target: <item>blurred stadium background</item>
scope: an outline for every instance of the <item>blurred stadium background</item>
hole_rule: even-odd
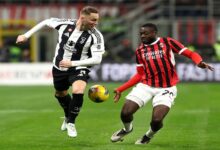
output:
[[[101,15],[100,23],[98,27],[104,35],[106,47],[106,52],[102,64],[94,67],[91,72],[91,80],[90,84],[99,83],[106,85],[112,94],[113,89],[121,82],[128,80],[135,72],[135,64],[134,51],[139,42],[139,26],[144,23],[151,22],[158,24],[160,36],[169,36],[179,40],[186,46],[202,55],[203,59],[212,64],[215,69],[214,72],[203,70],[198,68],[187,58],[176,56],[177,69],[181,82],[177,99],[178,101],[167,120],[165,128],[152,143],[148,148],[165,149],[219,149],[220,143],[218,138],[219,110],[220,53],[220,0],[35,0],[0,0],[0,103],[0,145],[1,149],[58,149],[96,149],[105,150],[143,149],[143,147],[134,147],[133,142],[147,130],[144,125],[149,123],[151,109],[149,104],[146,109],[137,114],[137,132],[133,133],[134,138],[129,135],[128,140],[115,146],[108,141],[113,131],[121,127],[119,120],[120,108],[123,102],[116,106],[111,101],[98,105],[91,102],[86,102],[79,120],[79,138],[75,140],[68,139],[65,134],[61,134],[58,130],[62,120],[58,121],[62,113],[53,96],[52,78],[51,74],[52,60],[57,38],[57,31],[46,28],[32,36],[26,44],[20,45],[15,44],[17,35],[24,33],[37,23],[43,20],[51,17],[64,18],[78,18],[79,10],[86,5],[91,5],[99,8]]]
[[[101,13],[101,20],[98,28],[103,32],[106,43],[106,53],[102,65],[94,67],[91,76],[93,81],[124,81],[134,74],[135,69],[133,63],[135,63],[134,52],[139,43],[139,33],[138,29],[141,24],[148,22],[152,22],[157,24],[159,28],[159,36],[169,36],[179,40],[192,50],[196,51],[201,54],[206,61],[214,64],[216,71],[212,73],[196,68],[189,60],[183,57],[177,57],[177,68],[181,81],[212,81],[210,82],[220,81],[219,65],[220,57],[220,29],[220,20],[219,22],[220,13],[219,9],[220,3],[218,0],[197,0],[193,1],[189,0],[92,0],[88,1],[84,0],[41,0],[37,1],[31,0],[0,0],[0,60],[1,64],[0,75],[0,84],[12,84],[29,83],[50,84],[48,78],[51,78],[51,74],[47,71],[51,64],[57,38],[55,30],[45,29],[32,36],[27,44],[21,45],[15,45],[15,41],[18,34],[24,33],[37,23],[43,20],[51,17],[66,18],[77,18],[79,14],[79,10],[85,5],[92,5],[98,7]],[[34,69],[33,65],[37,66]]]

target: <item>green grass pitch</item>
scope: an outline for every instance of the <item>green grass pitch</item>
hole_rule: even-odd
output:
[[[119,116],[121,107],[124,100],[123,98],[127,92],[123,93],[122,98],[118,104],[113,103],[113,89],[119,85],[118,83],[101,83],[109,89],[110,93],[110,99],[103,103],[94,103],[88,99],[87,94],[85,96],[84,105],[78,118],[76,124],[78,134],[78,138],[69,138],[65,132],[60,131],[60,127],[62,121],[63,112],[54,97],[54,91],[52,86],[0,86],[0,149],[3,150],[141,150],[145,149],[162,150],[215,150],[220,149],[220,85],[208,83],[195,84],[191,83],[182,83],[178,85],[178,94],[175,103],[167,117],[164,121],[164,126],[162,130],[156,134],[153,140],[147,145],[134,145],[134,142],[145,133],[149,126],[152,107],[150,102],[142,109],[135,114],[134,125],[134,131],[125,138],[123,142],[115,143],[110,143],[110,137],[112,133],[122,127]]]

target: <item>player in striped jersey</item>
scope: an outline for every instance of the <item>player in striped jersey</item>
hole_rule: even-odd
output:
[[[137,140],[134,144],[146,144],[150,141],[154,134],[162,128],[163,124],[163,120],[169,111],[173,103],[177,93],[176,85],[178,81],[178,77],[176,72],[175,67],[174,53],[185,56],[189,58],[199,67],[205,69],[214,70],[211,66],[204,62],[199,54],[191,51],[185,47],[179,42],[169,37],[157,37],[157,26],[150,23],[148,23],[140,27],[140,35],[142,43],[136,50],[137,72],[130,80],[119,87],[115,91],[116,94],[113,101],[118,102],[121,96],[121,92],[138,83],[126,97],[126,100],[122,108],[121,113],[121,119],[124,125],[124,128],[119,130],[112,135],[111,140],[113,142],[122,141],[124,136],[130,133],[133,129],[132,122],[134,113],[152,99],[153,110],[152,113],[152,117],[149,129],[144,135],[144,136]]]
[[[56,91],[55,96],[63,109],[65,114],[65,118],[60,130],[67,130],[68,135],[71,137],[77,137],[77,132],[75,126],[75,120],[78,115],[83,104],[83,97],[89,75],[91,65],[92,66],[100,63],[102,59],[102,56],[105,50],[104,47],[104,41],[103,36],[98,30],[95,26],[96,26],[99,20],[99,13],[97,9],[90,6],[85,6],[80,12],[79,19],[61,19],[55,18],[47,19],[41,22],[35,26],[30,30],[24,34],[17,37],[16,43],[21,43],[26,42],[29,37],[36,32],[46,26],[57,30],[59,35],[58,36],[58,42],[56,46],[55,55],[53,62],[53,71],[52,69],[54,87]],[[72,86],[72,97],[68,93],[69,86]]]

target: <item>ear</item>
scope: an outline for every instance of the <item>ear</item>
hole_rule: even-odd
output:
[[[80,15],[80,19],[83,20],[85,20],[85,16],[84,15]]]

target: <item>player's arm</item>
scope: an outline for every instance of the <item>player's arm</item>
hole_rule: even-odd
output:
[[[215,69],[206,63],[202,61],[202,57],[197,53],[192,51],[185,47],[184,46],[183,44],[182,44],[178,41],[174,39],[167,37],[169,38],[167,38],[171,46],[172,50],[180,55],[186,56],[187,57],[193,61],[198,67],[202,68],[206,68],[212,71]]]
[[[101,63],[102,59],[103,52],[96,52],[92,54],[92,57],[87,59],[75,61],[65,60],[60,61],[59,66],[62,67],[68,68],[78,66],[90,66],[94,65],[99,64]]]
[[[26,42],[32,35],[46,26],[51,27],[49,28],[54,28],[54,29],[58,26],[64,24],[71,24],[74,22],[68,19],[50,18],[51,19],[49,19],[47,19],[42,21],[36,25],[24,34],[18,36],[16,42],[18,44]]]
[[[204,69],[206,68],[212,71],[215,69],[202,60],[202,57],[197,53],[190,50],[186,48],[187,49],[184,49],[181,53],[181,50],[179,54],[183,55],[187,57],[193,61],[197,66]]]
[[[29,38],[36,32],[43,28],[44,27],[48,24],[49,19],[47,19],[39,23],[32,28],[24,34],[18,36],[16,42],[18,44],[26,42],[28,39]]]
[[[133,86],[139,82],[141,81],[142,77],[144,74],[144,69],[142,65],[138,65],[136,69],[137,69],[137,73],[133,76],[125,83],[119,87],[114,90],[115,95],[114,98],[114,102],[118,102],[121,96],[121,93],[129,88]]]
[[[69,60],[64,60],[60,61],[60,62],[59,66],[62,67],[68,68],[72,67],[81,66],[91,66],[96,65],[101,63],[103,54],[104,54],[105,50],[104,43],[104,39],[101,33],[99,33],[99,37],[101,38],[98,38],[94,35],[90,36],[93,38],[93,43],[90,48],[91,52],[91,57],[86,59],[80,60],[71,61]]]

